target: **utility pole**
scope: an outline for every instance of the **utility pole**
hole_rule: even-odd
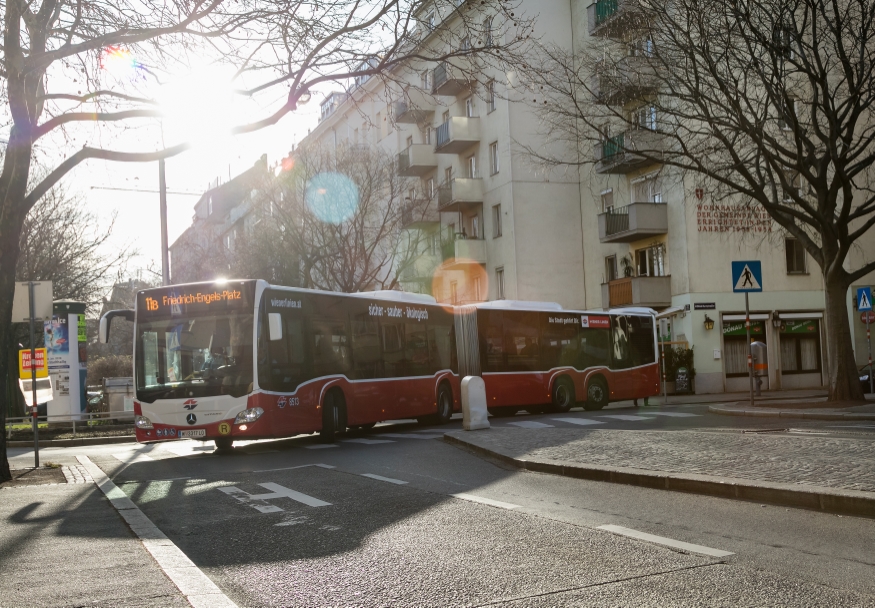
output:
[[[167,197],[165,173],[165,161],[163,158],[159,160],[159,191],[160,205],[161,227],[161,249],[162,271],[162,285],[166,286],[170,284],[167,218]]]

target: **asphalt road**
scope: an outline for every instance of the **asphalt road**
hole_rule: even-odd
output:
[[[313,436],[243,445],[227,456],[214,455],[212,446],[187,441],[143,446],[132,444],[41,450],[42,460],[74,464],[78,455],[89,455],[157,526],[239,606],[593,606],[786,605],[875,606],[875,521],[517,471],[492,463],[441,441],[442,432],[461,426],[455,421],[440,429],[403,423],[381,425],[366,434],[348,436],[334,447],[323,447]],[[875,424],[840,425],[827,421],[751,419],[711,415],[704,406],[661,407],[662,416],[652,409],[613,406],[606,411],[491,419],[494,426],[538,424],[568,427],[640,430],[708,428],[728,431],[787,428],[787,432],[869,435]],[[619,535],[601,526],[615,526],[659,537],[656,541]],[[29,451],[12,450],[13,466],[28,466]],[[697,547],[665,546],[680,541]]]

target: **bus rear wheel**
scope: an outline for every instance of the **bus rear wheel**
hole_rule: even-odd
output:
[[[345,400],[342,392],[338,388],[328,392],[325,398],[322,410],[322,428],[320,432],[320,439],[325,443],[332,443],[336,441],[336,437],[341,434],[346,430],[346,413]]]
[[[453,397],[452,392],[446,384],[442,384],[439,389],[437,399],[437,412],[435,416],[435,424],[442,425],[448,423],[452,417],[453,403]]]
[[[576,404],[574,387],[570,380],[566,377],[558,379],[554,385],[552,393],[552,408],[554,412],[563,413],[567,412]]]
[[[498,407],[496,408],[488,408],[489,414],[495,417],[510,417],[515,416],[518,412],[520,408],[512,407]]]
[[[587,399],[584,405],[584,409],[588,411],[600,410],[604,408],[609,402],[607,385],[603,379],[599,378],[595,378],[588,384],[587,391]]]

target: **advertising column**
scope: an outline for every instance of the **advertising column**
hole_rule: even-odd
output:
[[[86,361],[85,303],[71,301],[55,301],[53,307],[53,319],[44,323],[45,348],[47,352],[49,373],[52,377],[53,397],[46,407],[50,422],[77,419],[86,408]]]

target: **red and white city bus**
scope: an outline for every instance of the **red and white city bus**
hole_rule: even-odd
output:
[[[587,410],[600,410],[612,401],[643,398],[659,394],[659,373],[655,312],[649,309],[623,309],[606,312],[564,310],[559,304],[500,300],[456,308],[456,317],[460,375],[480,375],[484,380],[489,411],[495,416],[512,415],[521,409],[534,413],[547,410],[564,413],[579,403]]]
[[[120,316],[134,321],[135,424],[137,440],[143,442],[189,438],[214,440],[220,449],[230,448],[234,440],[285,437],[318,431],[327,442],[347,428],[367,428],[383,420],[414,418],[444,424],[461,405],[452,308],[439,306],[432,297],[392,291],[346,294],[273,286],[259,279],[171,286],[141,291],[137,295],[135,311],[110,311],[101,320],[101,341],[107,341],[112,317]]]

